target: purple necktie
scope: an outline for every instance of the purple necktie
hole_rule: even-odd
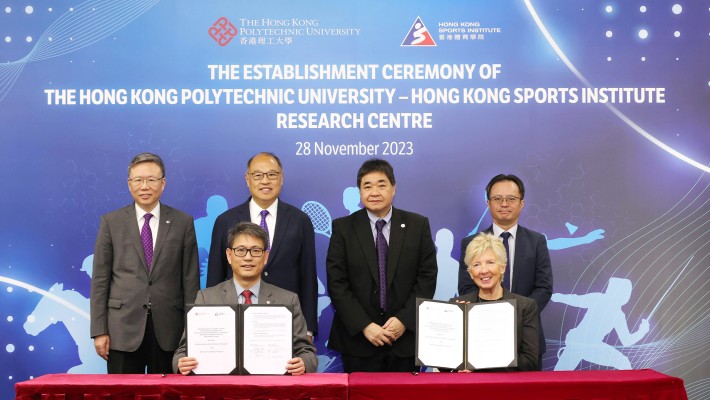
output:
[[[506,253],[506,268],[504,274],[503,283],[503,287],[509,290],[512,288],[510,276],[510,259],[509,244],[508,239],[513,235],[508,231],[501,233],[500,237],[504,238],[503,239],[503,243]]]
[[[244,296],[244,304],[252,304],[252,302],[251,297],[253,293],[249,290],[245,290],[242,293],[243,298]]]
[[[263,228],[267,235],[267,246],[266,251],[270,250],[270,241],[269,230],[266,221],[266,216],[270,213],[266,210],[263,210],[260,212],[261,218],[260,226]]]
[[[386,310],[386,272],[388,249],[388,245],[382,230],[386,223],[386,220],[379,219],[376,223],[376,247],[378,259],[380,290],[380,306],[382,310]]]
[[[143,246],[146,263],[148,272],[150,272],[151,265],[153,256],[153,244],[152,231],[149,224],[149,220],[154,216],[148,212],[144,216],[144,222],[143,226],[141,230],[141,241]]]

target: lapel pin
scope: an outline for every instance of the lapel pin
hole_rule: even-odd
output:
[[[406,225],[405,224],[401,224],[401,228],[405,228]]]
[[[271,302],[267,300],[266,303],[266,304],[270,304]]]
[[[169,224],[172,222],[169,220],[164,221],[167,223],[165,224]]]

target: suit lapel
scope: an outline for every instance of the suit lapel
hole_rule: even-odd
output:
[[[520,272],[522,267],[524,263],[523,261],[525,258],[525,243],[526,237],[524,228],[518,225],[515,241],[515,255],[512,273],[513,271],[513,278],[511,288],[511,292],[516,293],[517,291],[517,284],[520,279],[515,279],[517,272]]]
[[[407,227],[401,211],[393,207],[392,216],[390,223],[390,234],[388,246],[387,275],[387,287],[391,286],[396,269],[399,264],[399,259],[405,236]]]
[[[379,270],[377,260],[377,255],[371,226],[366,210],[362,209],[354,214],[353,226],[365,258],[367,266],[371,273],[372,277],[376,282],[379,281]]]
[[[273,239],[273,244],[270,250],[269,259],[265,267],[266,269],[280,249],[280,245],[286,234],[287,227],[290,221],[291,214],[290,211],[280,199],[278,205],[278,210],[275,227],[274,228],[275,232],[271,234]]]
[[[273,287],[262,280],[260,289],[259,294],[259,304],[274,304],[275,302],[273,297],[274,295],[272,288]]]
[[[156,261],[159,259],[159,255],[166,238],[169,232],[171,226],[172,210],[170,207],[161,204],[160,217],[156,242],[154,247],[153,264],[150,270],[152,274],[158,264]]]
[[[132,205],[125,208],[126,213],[125,222],[125,229],[130,241],[133,245],[137,252],[138,256],[141,261],[142,267],[143,272],[147,275],[148,271],[143,248],[141,240],[139,230],[138,232],[137,215],[135,209],[135,205]]]
[[[236,292],[236,288],[233,279],[230,278],[226,281],[222,283],[223,287],[222,298],[222,303],[230,305],[238,305],[238,296]]]

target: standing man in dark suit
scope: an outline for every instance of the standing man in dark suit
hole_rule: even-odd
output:
[[[280,201],[279,197],[283,183],[283,170],[279,157],[270,153],[259,153],[249,159],[245,176],[246,183],[252,197],[244,203],[226,211],[217,218],[214,225],[208,263],[207,288],[232,278],[232,271],[226,256],[226,251],[229,247],[227,240],[228,231],[241,221],[253,222],[265,229],[269,238],[269,257],[261,278],[266,282],[297,294],[306,320],[310,340],[317,332],[317,307],[318,289],[316,269],[315,240],[313,226],[308,216],[297,208]]]
[[[241,304],[269,304],[288,305],[293,307],[292,319],[293,323],[293,358],[284,361],[284,372],[293,375],[316,372],[318,361],[315,350],[306,335],[306,323],[301,310],[298,298],[295,293],[280,288],[262,281],[261,274],[269,256],[267,248],[268,239],[265,231],[257,225],[249,222],[241,222],[229,230],[227,243],[231,244],[226,250],[226,256],[233,272],[233,278],[212,287],[199,291],[194,304],[236,305]],[[187,357],[187,343],[184,333],[173,358],[173,370],[187,376],[198,366],[198,360],[193,357]]]
[[[539,233],[518,225],[518,220],[524,204],[525,189],[522,180],[516,176],[500,174],[496,176],[487,184],[486,191],[488,205],[494,224],[483,232],[494,234],[502,241],[508,254],[508,264],[503,282],[504,287],[513,293],[531,298],[537,303],[538,312],[542,312],[552,295],[553,280],[550,257],[545,236]],[[478,290],[467,271],[467,267],[464,261],[465,250],[475,235],[463,239],[461,246],[461,253],[458,285],[459,295],[471,293]],[[543,328],[539,322],[539,336],[540,362],[546,349]],[[541,362],[537,365],[542,366]]]
[[[391,207],[396,188],[393,168],[386,160],[372,159],[365,162],[358,171],[357,180],[361,201],[365,208],[346,217],[333,220],[333,232],[330,242],[326,263],[329,293],[335,310],[328,347],[341,352],[345,372],[400,372],[415,371],[415,301],[416,297],[431,298],[435,293],[437,273],[436,251],[427,217]]]
[[[166,185],[164,164],[158,155],[143,152],[132,159],[128,168],[128,187],[135,203],[102,216],[95,246],[90,301],[90,334],[93,339],[97,354],[107,360],[108,373],[127,373],[136,374],[149,373],[170,373],[172,356],[177,347],[184,327],[184,304],[193,302],[199,287],[199,273],[197,247],[193,218],[189,215],[160,203],[160,198]]]

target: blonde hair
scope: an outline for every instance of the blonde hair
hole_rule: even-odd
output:
[[[464,262],[467,267],[469,267],[473,259],[479,256],[487,250],[490,249],[493,253],[499,265],[506,267],[507,257],[505,248],[500,240],[492,234],[486,233],[481,233],[474,237],[474,239],[467,245],[465,252]]]

